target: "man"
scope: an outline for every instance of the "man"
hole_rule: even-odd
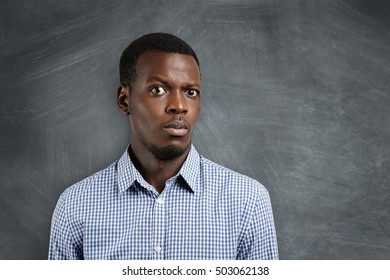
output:
[[[60,197],[53,215],[49,254],[49,259],[278,259],[276,237],[269,195],[264,187],[256,181],[220,166],[200,156],[192,145],[191,138],[194,126],[201,109],[201,87],[199,63],[195,52],[182,40],[172,35],[163,33],[154,33],[143,36],[131,43],[122,54],[120,62],[120,86],[117,93],[117,103],[123,114],[128,115],[132,127],[131,144],[120,159],[105,169],[68,188]]]

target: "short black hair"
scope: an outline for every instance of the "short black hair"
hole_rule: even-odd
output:
[[[187,55],[191,55],[195,60],[199,68],[199,61],[195,52],[186,42],[179,38],[171,34],[167,33],[160,33],[153,33],[147,34],[137,39],[130,44],[123,52],[120,59],[120,83],[124,85],[130,86],[135,81],[136,77],[136,72],[135,68],[139,57],[143,52],[148,51],[155,51],[173,53],[177,53]]]

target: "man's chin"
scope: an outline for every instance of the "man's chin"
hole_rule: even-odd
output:
[[[177,158],[187,152],[190,146],[185,147],[177,145],[171,145],[163,147],[158,147],[154,145],[152,145],[148,147],[150,152],[158,159],[161,160],[172,160]]]

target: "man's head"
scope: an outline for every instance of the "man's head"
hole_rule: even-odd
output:
[[[131,87],[131,85],[134,81],[136,77],[136,69],[135,69],[139,56],[146,51],[155,51],[160,52],[175,53],[192,56],[195,60],[199,68],[199,61],[195,52],[186,42],[179,38],[171,34],[165,33],[150,33],[139,38],[132,42],[123,52],[120,59],[120,81],[122,85],[126,85]]]
[[[195,52],[184,41],[170,34],[156,33],[141,37],[129,45],[122,55],[120,65],[121,85],[118,89],[117,101],[120,108],[123,113],[130,116],[132,131],[131,144],[134,152],[151,154],[156,158],[162,160],[169,160],[177,158],[187,152],[191,143],[192,131],[201,109],[200,96],[201,89],[199,64]]]

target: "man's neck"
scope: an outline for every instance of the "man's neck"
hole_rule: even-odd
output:
[[[188,148],[186,152],[174,159],[168,160],[162,160],[157,158],[150,152],[143,149],[138,149],[132,145],[129,149],[129,154],[133,163],[136,168],[147,182],[151,185],[160,193],[164,190],[165,186],[167,180],[171,178],[177,174],[181,168],[188,155],[190,148]]]

